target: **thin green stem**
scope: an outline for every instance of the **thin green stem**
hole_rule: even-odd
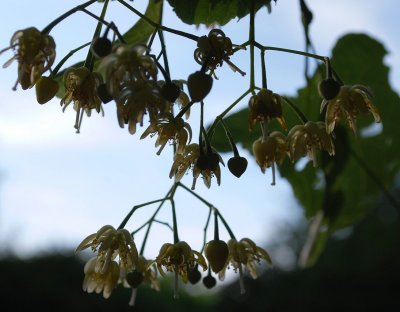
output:
[[[304,124],[308,122],[308,119],[300,109],[290,100],[286,97],[282,97],[289,106],[296,114],[298,117],[302,122]]]
[[[97,1],[98,0],[90,0],[83,4],[79,5],[72,9],[66,12],[59,17],[53,21],[42,30],[42,34],[49,34],[52,29],[53,28],[59,23],[71,15],[79,11],[81,11],[88,6],[89,6]]]
[[[255,43],[255,44],[259,49],[267,51],[276,51],[283,52],[287,53],[300,55],[312,58],[317,59],[321,61],[325,62],[326,57],[311,53],[301,51],[290,49],[276,47],[270,46],[264,46],[258,43]]]
[[[178,229],[176,214],[175,202],[172,198],[170,199],[171,203],[172,215],[173,223],[173,227],[174,243],[178,243],[179,242]]]
[[[203,245],[201,250],[200,253],[203,253],[206,243],[207,237],[207,231],[211,217],[211,213],[213,210],[213,208],[211,207],[209,207],[209,212],[207,218],[206,223],[203,230],[204,231],[203,238]]]
[[[191,101],[193,102],[190,102],[179,111],[179,112],[175,117],[175,119],[182,118],[182,117],[191,107],[195,102]]]
[[[252,91],[251,88],[245,92],[229,106],[219,115],[217,116],[208,131],[209,137],[210,138],[214,137],[213,136],[213,132],[218,124],[222,118],[224,118],[227,113],[232,109],[245,97]]]
[[[102,21],[104,21],[104,19],[107,9],[109,1],[110,0],[105,0],[97,25],[92,38],[92,42],[95,38],[99,37],[102,27]],[[94,56],[91,50],[92,49],[89,49],[84,65],[86,67],[91,71],[92,71],[94,64]]]
[[[72,50],[65,56],[63,58],[55,67],[52,71],[50,76],[54,78],[57,74],[58,72],[67,60],[78,51],[82,49],[91,44],[91,42],[88,42]]]
[[[220,121],[225,131],[227,137],[231,146],[234,156],[235,157],[240,157],[238,150],[232,136],[230,131],[226,124],[225,123],[223,119],[220,120]]]
[[[180,182],[177,182],[177,186],[181,187],[187,191],[192,195],[198,199],[203,203],[210,208],[212,208],[214,207],[213,204],[212,204],[203,198],[186,186]]]
[[[213,210],[214,214],[214,240],[218,241],[219,240],[219,236],[218,219],[218,211],[214,206]]]
[[[163,202],[168,199],[169,199],[168,194],[167,196],[161,199],[159,199],[151,201],[138,205],[134,206],[131,210],[123,220],[119,226],[118,229],[120,229],[124,228],[126,224],[129,220],[135,211],[140,208],[146,206],[154,204],[154,203]]]
[[[160,41],[163,58],[165,70],[167,74],[166,82],[170,82],[171,81],[169,65],[168,60],[166,49],[165,41],[162,30],[158,30],[158,33]]]
[[[124,1],[122,0],[117,0],[117,1],[138,16],[143,19],[151,25],[157,29],[161,29],[168,32],[196,41],[197,41],[199,37],[192,34],[177,30],[161,25],[155,22],[146,16]]]
[[[214,208],[217,213],[219,218],[228,232],[231,238],[236,240],[235,236],[229,226],[226,221],[221,214],[218,209]]]
[[[262,77],[262,87],[266,89],[267,89],[267,77],[266,72],[265,55],[265,51],[263,50],[261,50],[261,59]]]
[[[249,31],[249,35],[250,55],[250,89],[253,89],[255,85],[254,55],[255,35],[255,9],[254,0],[251,0],[250,18]]]

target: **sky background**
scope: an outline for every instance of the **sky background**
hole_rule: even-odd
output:
[[[70,106],[63,114],[57,98],[42,106],[35,102],[34,90],[12,92],[17,75],[17,66],[15,62],[10,68],[0,70],[0,244],[2,250],[11,250],[22,257],[54,249],[73,249],[85,237],[107,223],[117,227],[132,206],[163,197],[173,183],[168,177],[172,156],[171,148],[165,148],[161,156],[156,156],[155,139],[138,140],[143,129],[133,136],[117,125],[114,103],[105,105],[105,117],[95,114],[90,118],[84,118],[81,134],[76,134],[73,127],[75,114]],[[281,229],[295,224],[303,219],[303,213],[293,196],[289,185],[280,179],[275,187],[270,185],[271,172],[261,173],[253,158],[248,157],[249,167],[240,180],[232,176],[226,168],[222,168],[222,184],[218,187],[213,179],[211,189],[207,189],[199,178],[196,191],[217,207],[225,217],[237,237],[251,237],[258,245],[269,244],[277,239]],[[308,5],[314,13],[314,20],[311,26],[311,37],[319,55],[329,55],[338,38],[349,32],[366,33],[382,41],[389,53],[385,60],[390,69],[390,80],[395,90],[400,91],[400,67],[399,16],[398,1],[392,0],[375,1],[371,0],[307,0]],[[83,1],[51,1],[3,0],[0,15],[0,49],[7,47],[14,32],[32,26],[42,29],[55,18]],[[303,50],[304,42],[297,0],[279,0],[270,16],[263,9],[257,16],[256,40],[268,45]],[[269,88],[278,94],[293,95],[304,84],[302,56],[271,52],[266,57]],[[196,249],[201,249],[203,230],[208,208],[179,188],[176,199],[180,237]],[[233,72],[225,65],[216,71],[219,77],[205,103],[206,119],[208,123],[247,88],[248,80]],[[70,50],[90,40],[97,22],[80,12],[58,25],[52,33],[57,45],[57,62]],[[165,33],[173,79],[184,79],[199,67],[192,58],[196,43]],[[155,257],[162,243],[173,241],[172,233],[165,227],[155,224],[146,251],[146,257]],[[114,21],[123,33],[137,18],[116,2],[112,2],[106,19]],[[233,20],[223,29],[235,44],[246,41],[248,34],[248,19]],[[209,30],[181,24],[167,4],[164,13],[164,25],[202,35],[207,34]],[[127,226],[132,231],[148,219],[156,207],[152,206],[137,211]],[[231,60],[243,70],[249,73],[247,51],[235,53]],[[167,204],[158,218],[169,223],[172,215]],[[9,50],[0,56],[0,63],[5,63],[13,54]],[[143,12],[147,1],[136,0],[134,4]],[[84,59],[85,51],[73,57],[68,64]],[[197,126],[198,111],[195,107],[190,120]],[[96,3],[89,8],[93,12],[99,12],[101,5]],[[191,186],[191,172],[181,181]],[[237,110],[247,106],[247,99],[238,104]],[[142,233],[134,238],[140,247]],[[228,239],[227,233],[223,230],[220,235],[222,239]],[[226,162],[231,156],[227,154],[222,156]],[[250,155],[242,150],[244,156]]]

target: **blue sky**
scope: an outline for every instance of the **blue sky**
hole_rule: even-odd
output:
[[[170,147],[157,157],[153,139],[139,140],[141,128],[135,136],[129,135],[127,129],[118,128],[113,103],[107,104],[104,118],[95,114],[90,118],[84,118],[81,134],[77,135],[73,129],[74,113],[71,107],[62,114],[58,98],[42,106],[35,102],[34,90],[12,92],[11,88],[16,80],[16,64],[0,71],[0,245],[4,249],[10,248],[21,256],[56,248],[73,248],[85,237],[105,224],[118,225],[132,206],[163,197],[173,183],[168,177],[172,156]],[[198,180],[196,191],[220,209],[238,237],[250,237],[259,244],[275,241],[279,229],[295,223],[303,217],[286,181],[279,180],[276,187],[270,186],[270,171],[263,175],[252,158],[248,156],[249,166],[247,171],[240,180],[232,176],[225,167],[222,171],[222,183],[219,188],[214,181],[210,191]],[[390,77],[393,87],[399,92],[400,80],[400,57],[398,2],[393,0],[357,0],[349,1],[307,0],[315,16],[310,35],[319,54],[328,56],[338,37],[350,32],[364,32],[381,40],[389,52],[385,62],[391,67]],[[1,14],[0,48],[6,47],[13,33],[17,30],[33,26],[41,29],[58,16],[81,1],[51,1],[3,0]],[[299,16],[298,1],[279,0],[270,16],[264,11],[257,16],[257,39],[264,44],[302,50],[304,42]],[[303,59],[298,56],[271,52],[267,58],[269,88],[278,93],[293,94],[303,85]],[[181,190],[176,199],[180,237],[188,242],[196,249],[200,249],[207,208]],[[232,73],[225,64],[217,73],[219,77],[205,103],[206,118],[209,122],[246,89],[248,79]],[[78,13],[54,29],[53,35],[57,44],[57,62],[71,49],[90,40],[96,22],[82,13]],[[198,67],[192,56],[195,45],[173,35],[166,34],[172,77],[183,80]],[[163,242],[172,242],[172,235],[166,227],[155,225],[146,250],[148,257],[154,257]],[[115,2],[111,2],[108,20],[113,20],[123,33],[136,18]],[[247,19],[231,22],[223,29],[235,44],[243,42],[247,39]],[[167,5],[164,19],[166,25],[202,35],[209,32],[203,27],[197,28],[181,24]],[[142,208],[127,225],[130,230],[138,227],[149,217],[153,209]],[[243,70],[249,72],[246,52],[239,52],[231,60]],[[170,209],[166,208],[159,218],[170,223]],[[13,54],[7,52],[0,56],[0,62],[5,63]],[[197,125],[198,110],[194,109],[190,120]],[[147,1],[138,0],[133,3],[143,10]],[[191,185],[191,174],[183,178],[184,184]],[[80,53],[70,63],[85,58],[85,53]],[[90,7],[93,12],[99,12],[100,3]],[[245,99],[237,108],[243,108],[248,104]],[[221,238],[228,239],[227,232],[221,232]],[[135,238],[140,246],[141,234]],[[225,162],[231,156],[224,155]]]

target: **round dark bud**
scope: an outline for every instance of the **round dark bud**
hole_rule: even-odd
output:
[[[208,94],[211,90],[213,82],[213,78],[209,75],[201,71],[196,71],[196,72],[189,75],[187,83],[188,83],[188,86],[189,94],[193,102],[199,102],[203,100]]]
[[[238,156],[239,157],[233,157],[229,159],[227,164],[228,166],[229,171],[234,175],[239,178],[246,170],[247,169],[247,165],[248,163],[246,158]]]
[[[213,276],[209,275],[207,275],[207,276],[203,278],[203,283],[205,287],[209,289],[213,288],[216,284],[216,280]]]
[[[339,82],[338,82],[332,78],[328,78],[321,81],[319,85],[319,92],[322,97],[326,100],[331,100],[333,99],[339,94],[341,86]]]
[[[142,282],[144,277],[142,273],[138,271],[134,270],[126,275],[126,279],[129,285],[133,288],[137,288]]]
[[[199,282],[202,276],[200,271],[196,268],[189,270],[188,275],[188,279],[190,283],[194,285],[195,284]]]
[[[98,38],[97,38],[92,42],[91,49],[93,53],[94,53],[96,57],[101,58],[106,56],[111,53],[112,49],[112,44],[110,40],[108,38],[104,37],[100,37]]]
[[[109,93],[108,91],[105,83],[103,83],[98,86],[96,90],[97,94],[103,103],[105,104],[113,100],[113,98]]]
[[[179,96],[181,92],[181,90],[179,87],[179,86],[172,82],[167,82],[166,84],[162,86],[161,90],[161,94],[164,99],[172,103],[176,101],[176,100]]]

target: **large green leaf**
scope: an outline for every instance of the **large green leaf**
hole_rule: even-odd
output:
[[[326,233],[331,233],[338,229],[352,225],[365,216],[372,207],[376,206],[377,198],[384,195],[383,188],[391,189],[400,168],[400,139],[397,119],[400,114],[400,98],[391,88],[388,79],[389,68],[383,62],[386,51],[381,43],[363,34],[350,34],[340,39],[333,50],[332,64],[345,84],[361,84],[371,87],[374,94],[374,101],[381,114],[383,122],[382,129],[363,136],[363,132],[373,124],[373,117],[361,115],[358,119],[359,136],[355,137],[343,120],[335,131],[336,156],[332,157],[322,153],[319,168],[314,169],[309,162],[302,170],[297,170],[289,161],[285,161],[280,169],[281,175],[289,181],[297,198],[303,207],[307,217],[312,219],[318,212],[323,211],[324,218],[321,224],[324,231],[323,238],[314,237],[315,246],[310,251],[308,264],[312,264],[317,258],[327,240]],[[301,109],[310,120],[324,119],[319,113],[320,99],[316,88],[321,77],[319,68],[306,87],[298,91],[297,97],[292,99]],[[228,117],[226,121],[235,139],[251,152],[252,143],[259,134],[249,134],[247,128],[247,108]],[[217,127],[212,144],[218,149],[226,151],[228,147],[222,130]],[[294,114],[290,114],[285,110],[284,115],[291,127],[296,123]]]
[[[234,18],[241,18],[249,14],[252,1],[246,0],[171,0],[167,0],[172,7],[177,15],[183,22],[191,25],[194,24],[196,25],[203,24],[210,26],[215,24],[224,25]],[[271,4],[272,0],[255,0],[255,10],[259,10],[261,7],[266,6],[270,12],[271,8]]]

